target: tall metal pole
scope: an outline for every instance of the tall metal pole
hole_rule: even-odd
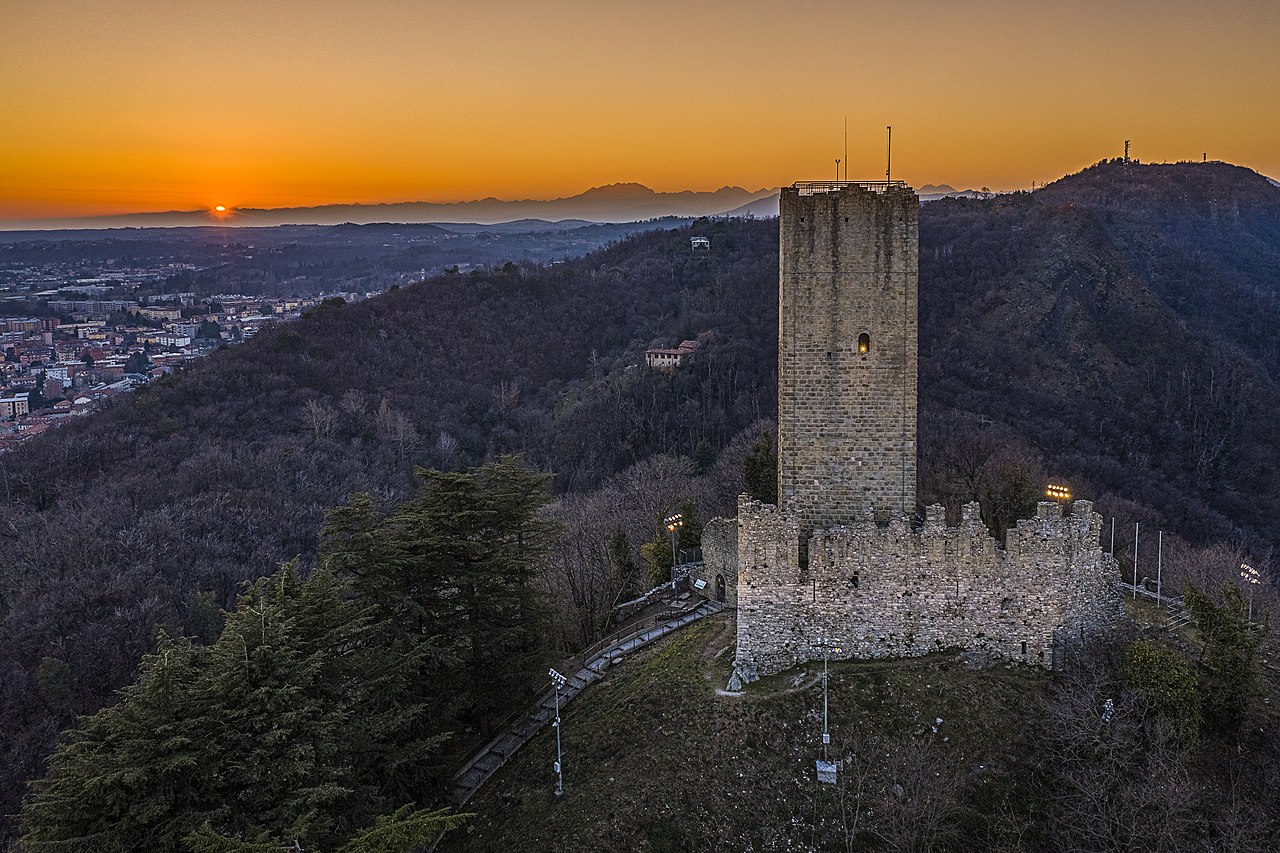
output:
[[[672,566],[671,583],[674,591],[676,581],[675,572],[677,564],[676,541],[676,530],[683,525],[683,518],[681,513],[675,513],[665,518],[664,521],[669,532],[670,539]]]
[[[892,127],[887,125],[888,139],[887,157],[886,184],[891,183],[891,154],[892,132]]]
[[[828,722],[828,669],[829,647],[828,643],[824,639],[823,643],[824,653],[823,690],[823,734],[822,738],[823,750],[823,761],[828,760],[828,745],[830,741]]]
[[[1133,575],[1133,593],[1132,598],[1136,601],[1138,577],[1138,553],[1139,531],[1139,524],[1135,521],[1135,549]]]
[[[1111,523],[1110,555],[1111,558],[1114,559],[1115,533],[1115,517],[1113,516]]]
[[[555,717],[553,725],[556,731],[556,759],[553,765],[557,778],[554,794],[558,798],[563,795],[563,781],[561,743],[560,694],[561,687],[565,684],[567,679],[553,668],[548,673],[553,682],[555,694]]]
[[[844,149],[843,153],[844,157],[844,178],[847,182],[848,155],[847,153],[848,149],[847,141],[848,139],[847,130],[847,115],[844,118]]]
[[[561,729],[559,696],[560,690],[558,683],[555,689],[556,705],[555,711],[556,715],[555,723],[556,735],[557,757],[556,762],[557,782],[555,790],[555,795],[559,797],[563,795],[562,753],[561,748]]]
[[[1252,621],[1252,612],[1254,591],[1254,587],[1260,582],[1257,570],[1245,563],[1241,563],[1240,568],[1240,577],[1249,585],[1248,614],[1247,618],[1250,625]]]
[[[1162,595],[1162,540],[1163,530],[1158,531],[1158,556],[1157,579],[1157,602],[1162,603],[1161,593]]]

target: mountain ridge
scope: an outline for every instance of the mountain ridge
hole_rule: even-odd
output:
[[[43,220],[18,220],[0,223],[1,230],[48,230],[126,227],[156,227],[374,224],[391,221],[406,224],[433,224],[439,222],[471,222],[486,226],[528,219],[552,221],[579,220],[595,223],[641,221],[672,216],[681,217],[712,216],[769,195],[774,189],[749,190],[731,185],[712,191],[683,190],[663,193],[636,182],[622,182],[593,187],[575,195],[560,198],[503,200],[493,197],[454,202],[403,202],[351,203],[275,208],[238,208],[221,215],[208,210],[168,211]]]

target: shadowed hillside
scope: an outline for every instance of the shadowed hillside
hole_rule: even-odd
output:
[[[1280,343],[1267,331],[1280,322],[1280,193],[1258,174],[1223,164],[1145,166],[1109,162],[1058,182],[1040,192],[982,201],[941,201],[926,206],[921,224],[922,392],[925,424],[942,420],[938,407],[953,408],[995,421],[1038,446],[1051,470],[1072,477],[1079,493],[1100,497],[1104,509],[1196,538],[1247,536],[1263,549],[1277,545],[1277,529],[1268,521],[1280,506],[1280,449],[1271,414],[1280,410]],[[1130,501],[1150,508],[1141,512],[1117,505]]]

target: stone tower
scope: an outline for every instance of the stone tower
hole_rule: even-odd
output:
[[[916,509],[918,269],[918,195],[904,183],[798,183],[781,191],[780,214],[779,411],[779,510],[793,514],[800,523],[801,562],[808,563],[805,544],[813,530],[851,523],[871,508],[880,516],[914,515]]]
[[[776,506],[741,495],[736,522],[713,519],[704,540],[703,587],[735,581],[736,594],[723,599],[737,608],[733,691],[758,677],[826,656],[868,658],[926,655],[952,648],[983,649],[1004,659],[1053,667],[1062,647],[1108,629],[1123,616],[1115,560],[1099,548],[1102,520],[1088,501],[1075,501],[1067,515],[1055,502],[1040,502],[1035,518],[1020,520],[1000,545],[983,525],[977,502],[962,506],[960,525],[948,528],[943,505],[929,506],[915,525],[917,429],[918,197],[904,184],[798,183],[781,193],[779,375],[779,500]]]

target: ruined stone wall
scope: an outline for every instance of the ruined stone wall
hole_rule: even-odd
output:
[[[918,197],[910,188],[897,185],[880,192],[850,184],[822,192],[799,185],[782,189],[780,227],[779,380],[779,506],[797,517],[806,540],[810,531],[854,521],[868,504],[880,512],[914,513],[916,506],[917,333],[918,295]],[[867,335],[868,351],[859,352],[860,336]]]
[[[738,565],[738,524],[736,519],[714,518],[703,527],[701,541],[703,564],[691,574],[690,580],[693,584],[699,579],[705,581],[705,586],[698,592],[709,599],[718,599],[717,592],[722,581],[724,588],[724,603],[729,607],[737,607]]]
[[[888,526],[879,526],[871,515],[856,523],[815,531],[808,543],[808,566],[802,570],[798,562],[799,522],[795,515],[742,496],[739,508],[738,671],[770,674],[821,656],[815,638],[828,637],[842,648],[834,657],[859,658],[914,656],[949,648],[980,648],[1009,659],[1050,667],[1055,636],[1092,634],[1116,622],[1124,608],[1114,585],[1119,570],[1099,546],[1102,520],[1088,501],[1076,501],[1065,518],[1057,503],[1041,503],[1035,518],[1020,521],[1000,550],[980,519],[976,502],[965,506],[960,526],[947,528],[941,505],[928,507],[923,527],[912,530],[903,514],[895,514]]]

